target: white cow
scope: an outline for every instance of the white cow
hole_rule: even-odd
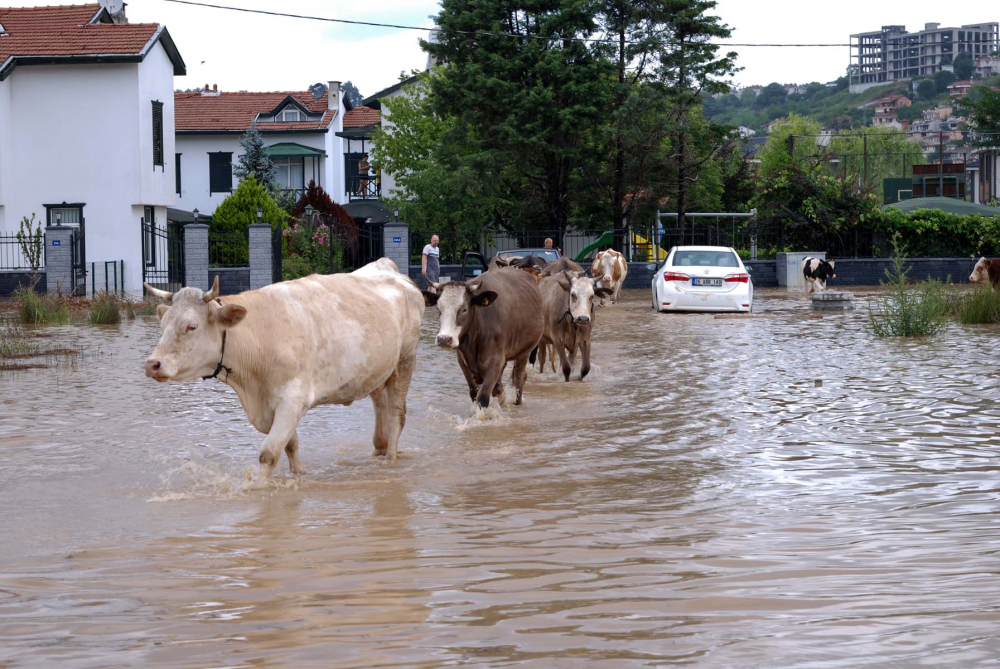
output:
[[[591,272],[594,278],[598,280],[611,294],[611,303],[616,304],[619,300],[619,295],[627,275],[627,263],[623,254],[609,248],[605,251],[599,252],[592,263]],[[604,298],[603,295],[600,299],[600,304],[604,307]]]
[[[218,298],[218,277],[208,293],[191,286],[172,293],[145,286],[149,292],[170,304],[158,306],[162,337],[145,364],[145,374],[159,382],[217,378],[234,388],[252,425],[266,436],[259,458],[262,475],[269,476],[284,449],[292,473],[304,473],[298,457],[297,425],[308,409],[325,404],[348,404],[369,395],[375,407],[375,453],[393,461],[405,421],[406,398],[414,369],[424,303],[423,295],[410,280],[399,273],[393,261],[383,258],[350,274],[314,275],[231,296]]]

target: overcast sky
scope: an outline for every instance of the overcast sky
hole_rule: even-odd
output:
[[[127,13],[131,22],[157,22],[167,25],[188,67],[188,76],[175,79],[175,86],[182,89],[217,83],[222,90],[303,90],[312,83],[331,80],[353,81],[366,96],[395,83],[400,72],[426,67],[426,56],[417,45],[424,32],[356,26],[257,15],[174,4],[161,0],[129,0]],[[903,24],[913,31],[930,22],[955,25],[1000,20],[1000,3],[983,0],[943,3],[938,0],[841,0],[834,4],[794,0],[718,0],[717,14],[734,29],[733,42],[848,43],[850,34],[879,29],[882,25]],[[797,83],[832,80],[844,73],[849,61],[849,48],[739,48],[739,65],[744,68],[734,79],[740,84]],[[355,20],[429,26],[439,7],[435,0],[220,0],[221,4]],[[12,5],[71,4],[75,0],[9,0]]]

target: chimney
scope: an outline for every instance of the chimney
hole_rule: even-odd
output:
[[[328,81],[328,108],[335,111],[339,110],[340,104],[341,81]]]
[[[217,84],[213,84],[213,93],[217,93],[218,92],[218,88]]]

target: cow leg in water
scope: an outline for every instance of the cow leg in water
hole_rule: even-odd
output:
[[[539,372],[544,372],[545,365],[546,359],[546,355],[547,345],[543,342],[539,342],[538,349],[537,360],[539,367]]]
[[[469,369],[461,353],[457,353],[458,362],[467,382],[469,389],[470,399],[475,400],[477,395],[478,388],[473,375]]]
[[[483,382],[479,389],[476,399],[480,408],[484,409],[488,407],[490,403],[490,395],[502,376],[503,369],[505,368],[505,361],[498,360],[486,365],[486,371],[483,378]]]
[[[399,438],[405,425],[406,415],[406,399],[416,365],[416,354],[401,359],[397,368],[386,384],[386,397],[385,434],[387,441],[386,459],[393,462],[396,458]]]
[[[383,455],[387,454],[389,442],[387,433],[388,421],[388,382],[371,394],[375,416],[375,429],[373,437],[374,453],[375,456]]]
[[[503,381],[503,375],[506,369],[506,361],[501,370],[501,372],[493,389],[492,396],[497,397],[501,407],[506,399],[505,393],[505,389]]]
[[[516,396],[515,405],[522,405],[523,391],[527,378],[528,355],[516,358],[512,373],[512,383],[516,390]]]
[[[271,425],[259,456],[261,476],[269,477],[281,455],[282,449],[289,445],[296,436],[297,425],[304,413],[303,409],[285,404],[279,406],[276,410]]]
[[[285,447],[285,452],[287,456],[291,473],[296,474],[305,474],[306,471],[301,464],[299,457],[299,446],[296,430]]]
[[[611,300],[612,305],[616,305],[619,301],[620,293],[623,286],[623,282],[619,282],[616,286],[612,295]]]
[[[581,372],[581,381],[585,378],[589,372],[591,367],[590,360],[590,343],[589,339],[581,339],[579,343],[582,357]]]
[[[555,346],[557,352],[558,352],[565,381],[569,382],[572,366],[567,357],[565,347],[560,343]]]

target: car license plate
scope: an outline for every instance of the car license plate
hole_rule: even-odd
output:
[[[695,278],[691,280],[693,286],[709,286],[718,287],[723,285],[723,279],[715,279]]]

